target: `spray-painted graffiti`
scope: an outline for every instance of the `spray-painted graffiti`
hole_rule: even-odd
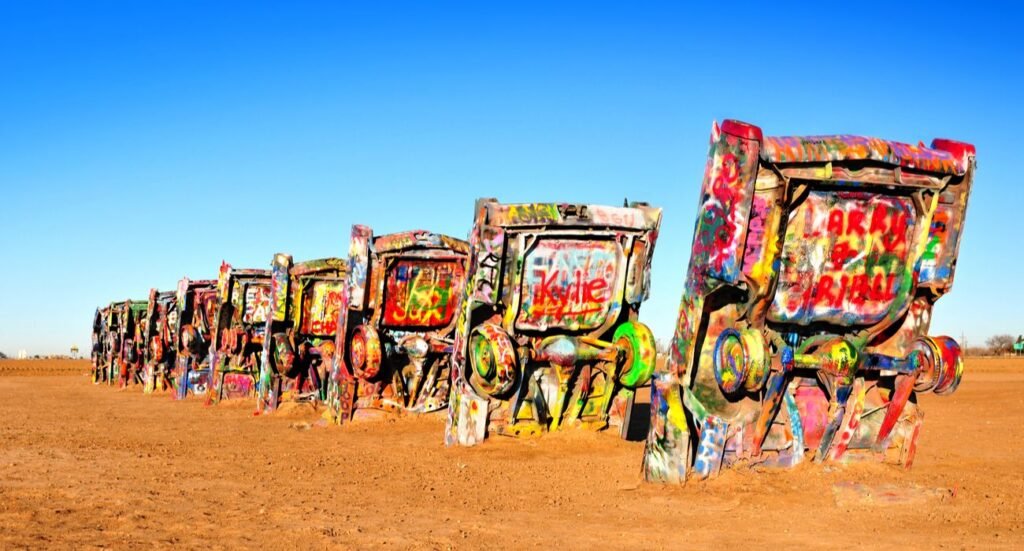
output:
[[[477,238],[476,259],[477,272],[469,288],[475,299],[492,305],[497,299],[497,295],[499,288],[499,283],[501,260],[504,254],[504,232],[499,231],[485,233]]]
[[[349,284],[348,291],[350,304],[361,307],[364,303],[368,273],[368,257],[372,230],[363,226],[354,227],[349,249]]]
[[[523,204],[519,205],[509,205],[507,210],[509,221],[513,224],[547,224],[557,222],[560,218],[558,206],[554,204]]]
[[[880,197],[864,192],[838,192],[816,191],[810,193],[805,201],[791,213],[782,251],[782,269],[779,275],[778,289],[768,318],[774,321],[806,324],[825,321],[834,323],[869,324],[881,321],[905,284],[911,245],[915,234],[914,204],[907,197]]]
[[[705,478],[742,459],[762,465],[793,466],[807,458],[830,462],[880,458],[911,465],[923,417],[913,392],[952,393],[963,374],[959,348],[950,338],[927,336],[933,301],[950,290],[953,270],[937,271],[953,266],[974,171],[973,146],[939,139],[928,148],[852,136],[765,138],[757,127],[728,120],[720,128],[714,124],[690,261],[670,356],[652,385],[651,420],[642,466],[648,481],[679,482],[690,476]],[[734,277],[734,260],[740,259],[742,278]],[[925,285],[931,290],[927,296],[914,292]]]
[[[436,327],[448,325],[452,321],[458,302],[455,292],[459,290],[455,285],[464,279],[464,269],[460,262],[419,261],[409,259],[396,262],[390,269],[386,279],[384,318],[385,325],[400,327]]]
[[[265,322],[270,312],[270,290],[269,285],[251,285],[246,287],[245,292],[243,322],[250,324],[259,324]]]
[[[619,262],[623,256],[615,241],[557,240],[548,239],[540,242],[524,258],[522,300],[517,325],[524,329],[542,329],[546,327],[561,327],[577,329],[593,329],[604,323],[611,301],[617,295]]]
[[[643,215],[634,209],[623,207],[613,207],[598,205],[589,208],[587,212],[594,224],[615,227],[624,227],[628,228],[637,227],[642,227],[646,222]]]
[[[344,290],[344,283],[340,281],[318,281],[312,284],[311,289],[307,292],[303,307],[304,311],[302,327],[302,332],[311,335],[333,336],[337,329],[337,322],[339,309],[342,302],[342,294]]]
[[[945,285],[952,280],[957,252],[955,248],[951,250],[951,246],[955,247],[959,242],[957,233],[962,221],[962,215],[956,207],[959,202],[956,197],[942,197],[934,215],[924,250],[920,258],[919,277],[919,283],[923,285]]]
[[[827,136],[775,137],[764,138],[763,147],[768,157],[780,163],[798,163],[855,160],[870,160],[916,170],[943,173],[965,173],[964,159],[955,157],[950,151],[929,148],[875,138],[846,135]]]

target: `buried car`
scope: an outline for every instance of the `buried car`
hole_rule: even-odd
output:
[[[212,392],[207,393],[207,403],[215,403],[225,398],[244,398],[253,396],[260,371],[260,360],[270,305],[270,269],[236,269],[224,261],[219,271],[217,290],[218,305],[210,350],[210,363],[214,379]]]
[[[490,433],[515,436],[539,434],[571,425],[597,430],[616,425],[625,436],[637,388],[647,383],[655,366],[655,341],[648,327],[637,320],[640,306],[649,294],[649,268],[661,219],[661,210],[639,202],[623,207],[576,204],[502,204],[490,199],[477,201],[475,221],[471,234],[466,291],[458,320],[452,362],[452,394],[449,405],[445,444],[473,445]]]
[[[118,344],[112,367],[112,377],[116,376],[119,387],[126,387],[133,383],[142,383],[143,359],[145,349],[144,332],[146,324],[147,301],[139,301],[129,300],[117,306],[115,310],[118,314]]]
[[[191,395],[201,396],[210,390],[213,378],[209,360],[209,353],[212,336],[213,323],[216,318],[218,306],[216,280],[191,280],[187,277],[179,280],[175,301],[177,328],[175,362],[172,374],[172,380],[175,386],[175,399],[182,400]]]
[[[855,136],[765,137],[757,126],[729,120],[713,126],[689,265],[670,357],[653,381],[650,428],[644,456],[644,473],[647,480],[669,482],[713,476],[724,466],[743,464],[790,466],[807,459],[832,462],[864,458],[912,465],[923,416],[914,394],[927,391],[946,395],[956,390],[964,369],[959,345],[949,337],[928,335],[933,303],[951,289],[964,218],[975,169],[974,146],[936,138],[929,147]]]
[[[95,378],[97,382],[102,382],[112,386],[117,381],[119,370],[119,360],[122,348],[122,327],[124,323],[124,312],[123,303],[117,302],[111,302],[105,310],[104,318],[102,351],[103,351],[99,367],[100,371]]]
[[[150,290],[144,336],[143,390],[145,394],[173,389],[171,374],[176,364],[177,340],[177,291],[159,291],[155,288]]]
[[[96,309],[93,319],[92,334],[92,351],[91,355],[93,372],[92,377],[93,383],[98,384],[102,382],[106,382],[109,371],[109,363],[111,344],[110,335],[111,305]]]
[[[350,246],[348,281],[335,344],[335,352],[328,403],[336,420],[340,423],[350,419],[359,410],[425,413],[446,408],[449,392],[449,364],[457,313],[464,286],[468,243],[449,236],[419,230],[376,236],[368,226],[354,225]]]
[[[113,302],[98,311],[94,317],[93,330],[94,346],[93,383],[104,382],[111,385],[127,386],[134,378],[140,365],[141,347],[136,337],[141,319],[144,315],[145,301],[129,301],[122,302]]]
[[[339,258],[327,258],[295,263],[290,255],[279,253],[273,257],[271,272],[270,314],[266,319],[257,393],[257,412],[269,412],[275,410],[284,400],[322,402],[325,398],[331,359],[333,355],[338,319],[346,286],[347,262]]]

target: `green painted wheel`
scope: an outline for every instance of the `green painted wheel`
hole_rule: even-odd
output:
[[[651,331],[646,325],[635,321],[629,321],[619,326],[614,333],[613,340],[618,347],[626,352],[619,377],[619,381],[625,386],[631,388],[637,388],[649,382],[655,370],[657,357],[655,340]]]
[[[470,332],[469,345],[469,360],[468,381],[481,395],[499,398],[507,397],[516,387],[519,377],[515,348],[510,338],[501,327],[491,323],[485,323],[476,327]]]

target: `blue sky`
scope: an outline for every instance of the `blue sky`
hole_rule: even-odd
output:
[[[572,201],[619,204],[625,196],[665,207],[665,216],[653,270],[653,293],[642,314],[660,339],[670,336],[681,292],[711,120],[736,117],[762,126],[766,134],[857,133],[913,142],[944,136],[977,144],[980,167],[971,201],[954,292],[937,305],[933,329],[978,343],[995,332],[1024,333],[1022,293],[1010,283],[1024,274],[1018,228],[1024,216],[1020,178],[1024,61],[1019,10],[974,3],[907,5],[857,3],[844,10],[816,11],[783,3],[644,3],[408,2],[315,3],[59,2],[0,3],[0,254],[0,352],[63,353],[73,344],[88,346],[90,316],[98,303],[146,295],[150,287],[171,288],[181,276],[212,277],[222,258],[240,267],[267,266],[274,252],[287,251],[298,259],[344,255],[351,223],[368,223],[381,233],[417,227],[466,236],[475,197],[494,196],[506,201]]]

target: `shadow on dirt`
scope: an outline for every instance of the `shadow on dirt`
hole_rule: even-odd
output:
[[[636,442],[645,440],[650,426],[650,402],[637,400],[632,405],[625,437],[626,441]]]

